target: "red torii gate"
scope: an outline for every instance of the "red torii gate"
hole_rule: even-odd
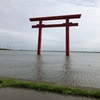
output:
[[[70,15],[56,16],[43,17],[33,18],[29,18],[30,21],[39,21],[39,24],[35,25],[32,25],[32,28],[39,28],[38,42],[38,46],[37,53],[39,56],[41,54],[41,50],[42,38],[42,28],[55,27],[66,27],[66,54],[68,57],[70,53],[69,40],[69,26],[78,26],[78,23],[75,23],[69,22],[69,18],[70,19],[80,18],[81,16],[81,14],[73,14],[75,15]],[[42,24],[43,21],[52,20],[63,20],[61,19],[65,19],[66,22],[61,24]]]

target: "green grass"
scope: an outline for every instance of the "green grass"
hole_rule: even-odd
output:
[[[37,83],[25,81],[23,81],[15,79],[0,79],[0,88],[7,87],[20,88],[24,88],[36,90],[41,91],[46,91],[50,92],[59,93],[65,95],[73,95],[82,96],[91,97],[100,98],[100,90],[96,91],[91,90],[87,90],[78,88],[71,88],[67,86],[59,86],[43,83]]]

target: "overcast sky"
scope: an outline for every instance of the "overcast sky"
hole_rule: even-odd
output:
[[[48,16],[66,15],[73,14],[82,14],[81,18],[79,19],[74,19],[69,21],[80,23],[78,27],[70,27],[70,46],[71,50],[79,50],[87,51],[85,50],[96,51],[100,51],[100,0],[8,0],[0,0],[0,47],[4,48],[21,49],[37,49],[38,37],[38,29],[32,29],[31,26],[32,25],[38,24],[38,22],[31,22],[30,23],[29,18]],[[65,28],[45,28],[44,30],[43,28],[42,49],[43,50],[65,50]],[[45,22],[48,23],[64,23],[64,19],[63,21],[59,21]]]

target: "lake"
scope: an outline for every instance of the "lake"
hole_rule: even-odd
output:
[[[42,52],[42,55],[38,56],[36,52],[30,51],[12,51],[0,50],[0,76],[3,77],[7,77],[23,79],[38,82],[43,82],[55,84],[62,85],[69,85],[86,87],[99,88],[100,88],[100,53],[77,53],[71,52],[70,56],[65,56],[65,52]]]

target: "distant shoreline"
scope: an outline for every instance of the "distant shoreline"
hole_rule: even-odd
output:
[[[10,49],[4,48],[0,48],[0,50],[12,50]]]
[[[78,53],[100,53],[100,51],[71,51],[69,52]],[[17,50],[10,49],[4,48],[0,48],[0,50],[4,50],[13,51],[32,51],[37,52],[37,50],[19,50],[21,49]],[[44,52],[66,52],[64,51],[54,51],[50,50],[52,51],[46,50],[41,51]]]

